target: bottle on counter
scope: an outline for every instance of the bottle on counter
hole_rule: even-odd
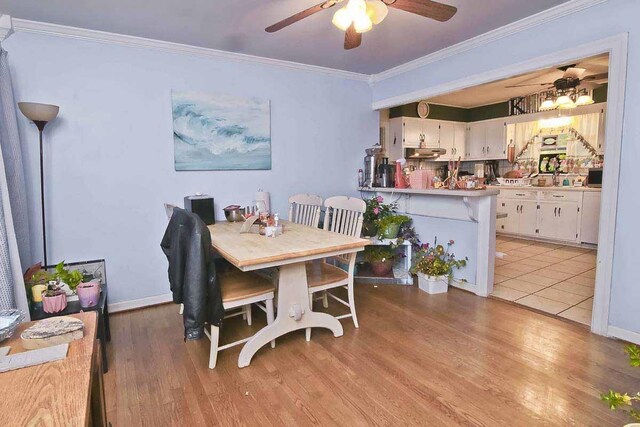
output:
[[[364,185],[364,174],[362,169],[359,169],[358,172],[358,185],[359,187],[363,187]]]

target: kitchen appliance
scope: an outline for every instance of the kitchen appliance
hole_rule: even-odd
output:
[[[215,224],[214,198],[205,194],[197,193],[194,195],[184,197],[184,208],[188,211],[194,213],[199,216],[206,225],[210,225]]]
[[[409,160],[412,159],[427,159],[432,160],[446,154],[446,149],[442,148],[405,148],[405,159]]]
[[[587,185],[588,187],[601,188],[602,184],[603,168],[588,168]]]
[[[364,187],[374,187],[379,186],[377,179],[378,167],[380,160],[380,156],[381,148],[380,144],[377,144],[372,147],[365,150],[366,154],[364,158]]]
[[[393,166],[388,163],[389,158],[383,157],[381,163],[378,167],[378,183],[380,187],[389,188],[394,187],[393,173]]]

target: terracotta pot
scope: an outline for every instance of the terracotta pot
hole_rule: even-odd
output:
[[[98,302],[100,295],[100,284],[97,282],[80,283],[76,289],[76,291],[82,308],[87,308],[95,306]]]
[[[372,269],[375,275],[378,276],[385,276],[389,274],[392,269],[393,265],[393,261],[391,260],[387,260],[383,261],[376,261],[371,263]]]
[[[66,308],[67,304],[67,299],[66,294],[62,293],[62,294],[54,296],[47,296],[43,295],[42,298],[43,307],[43,311],[47,313],[56,313],[62,311]]]

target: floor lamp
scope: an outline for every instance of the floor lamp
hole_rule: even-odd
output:
[[[18,105],[21,112],[36,125],[39,131],[40,157],[40,178],[41,200],[41,214],[42,222],[43,244],[44,267],[48,267],[47,256],[46,229],[45,212],[44,180],[43,165],[43,131],[47,123],[56,118],[60,107],[54,105],[26,102],[20,102]]]

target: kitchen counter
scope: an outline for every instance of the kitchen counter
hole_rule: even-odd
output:
[[[589,187],[558,186],[557,187],[549,186],[542,187],[534,186],[520,186],[498,185],[488,185],[486,189],[497,190],[520,190],[543,191],[561,191],[584,192],[601,192],[601,188]]]
[[[373,188],[359,187],[364,199],[369,194],[376,194],[385,198],[385,203],[397,203],[397,213],[409,215],[413,218],[413,225],[424,243],[432,243],[436,237],[439,242],[455,241],[453,249],[460,259],[467,255],[469,259],[466,267],[454,271],[454,279],[451,284],[485,297],[492,293],[495,261],[496,215],[497,198],[501,190],[495,188],[479,190],[419,189]]]
[[[406,194],[417,194],[441,196],[473,197],[482,197],[494,195],[498,195],[500,188],[493,186],[490,189],[488,186],[486,190],[453,190],[441,188],[439,189],[414,189],[408,188],[404,189],[394,188],[372,187],[373,188],[365,187],[359,187],[360,191],[385,193]]]

